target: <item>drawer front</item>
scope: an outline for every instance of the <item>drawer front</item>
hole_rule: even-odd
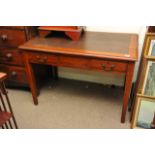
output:
[[[17,47],[22,44],[26,41],[25,32],[22,30],[18,30],[4,29],[0,29],[0,46],[11,47]]]
[[[60,56],[59,58],[59,62],[61,66],[67,67],[71,67],[83,69],[88,69],[89,67],[89,60],[85,58],[77,57],[77,58],[69,56]]]
[[[24,29],[24,26],[0,26],[0,28],[4,28],[5,30],[5,28],[12,29]]]
[[[23,61],[23,57],[22,56],[18,50],[19,49],[14,49],[0,48],[0,63],[10,64],[15,65],[23,66],[24,65]]]
[[[53,54],[39,53],[27,53],[28,58],[31,63],[44,64],[46,64],[53,65],[58,63],[58,57],[57,56]]]
[[[25,84],[28,84],[28,82],[25,70],[23,68],[19,67],[15,67],[4,65],[0,65],[0,71],[7,73],[8,77],[7,78],[8,81],[13,82]]]
[[[123,62],[112,61],[108,60],[110,61],[104,60],[93,59],[90,61],[91,69],[93,69],[100,70],[108,72],[125,72],[127,68],[127,64]]]

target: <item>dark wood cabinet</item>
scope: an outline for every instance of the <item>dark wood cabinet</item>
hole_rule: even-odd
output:
[[[10,86],[28,86],[28,81],[26,75],[26,74],[22,53],[19,51],[18,46],[24,43],[33,37],[37,35],[37,28],[34,26],[0,26],[0,71],[2,71],[8,74],[8,77],[6,83]]]

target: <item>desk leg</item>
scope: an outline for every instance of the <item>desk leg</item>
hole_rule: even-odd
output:
[[[35,79],[34,72],[32,66],[33,65],[29,63],[27,59],[26,60],[25,62],[27,63],[25,64],[26,66],[27,75],[30,87],[31,90],[34,103],[36,106],[38,104],[37,93],[36,80]]]
[[[128,67],[126,75],[125,87],[123,101],[122,110],[121,119],[121,123],[124,123],[125,121],[126,113],[129,99],[132,85],[133,74],[134,72],[134,67],[135,63],[134,62],[132,63],[128,63]]]
[[[55,66],[53,66],[52,71],[52,73],[54,80],[58,80],[58,68]]]

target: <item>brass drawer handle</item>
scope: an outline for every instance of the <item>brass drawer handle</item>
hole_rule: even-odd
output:
[[[2,36],[1,34],[1,39],[2,41],[6,41],[8,39],[7,35],[3,34]]]
[[[17,72],[13,71],[11,74],[12,77],[16,77],[17,76]]]
[[[110,65],[112,66],[108,67],[104,64],[103,63],[102,68],[104,71],[113,71],[115,67],[115,65]]]
[[[39,62],[43,63],[47,61],[43,59],[41,59],[40,58]]]
[[[13,58],[11,53],[7,53],[6,56],[7,60],[11,60]]]
[[[37,59],[40,59],[40,56],[36,56]]]
[[[47,57],[43,57],[37,56],[36,57],[40,63],[45,63],[47,61]]]
[[[40,62],[45,63],[47,61],[47,57],[40,59]]]

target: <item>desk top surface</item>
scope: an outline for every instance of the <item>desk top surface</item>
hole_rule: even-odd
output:
[[[27,51],[39,51],[51,53],[56,53],[74,55],[103,58],[109,58],[121,60],[135,61],[137,60],[138,46],[138,35],[134,34],[115,33],[95,32],[84,32],[79,41],[73,41],[66,37],[67,36],[55,35],[56,34],[51,35],[51,37],[44,38],[38,37],[32,39],[27,42],[18,48],[23,49]]]

